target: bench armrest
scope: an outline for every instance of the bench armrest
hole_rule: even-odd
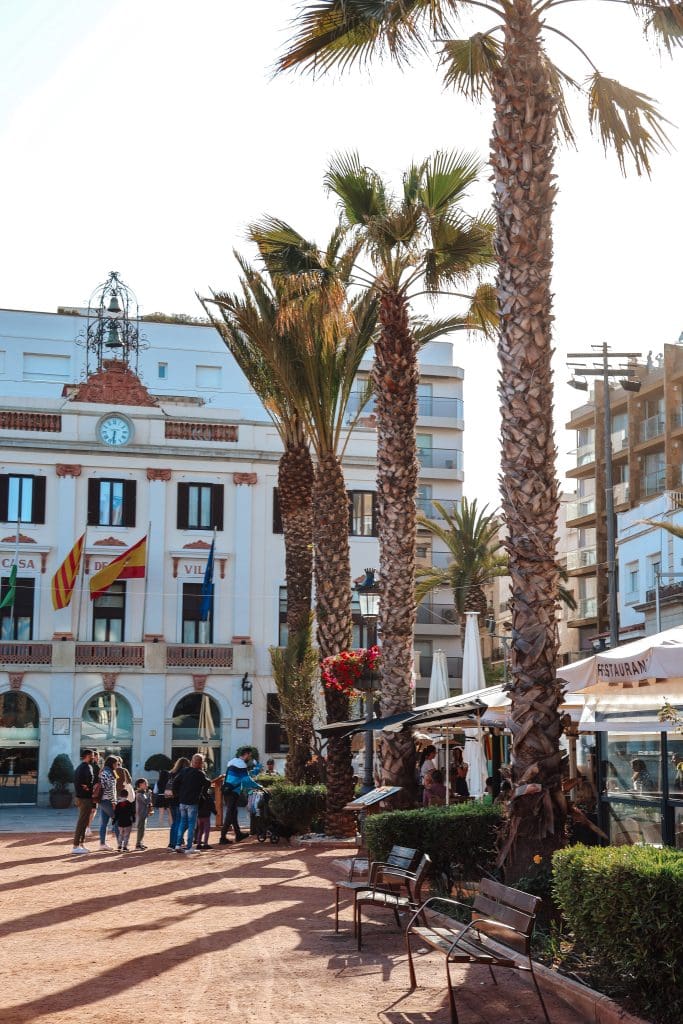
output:
[[[410,930],[415,920],[433,903],[444,903],[449,905],[461,907],[471,913],[472,907],[459,901],[449,898],[437,896],[433,896],[424,901],[416,910],[414,914],[408,923],[406,931]]]
[[[450,955],[469,930],[480,931],[480,926],[484,924],[494,925],[497,930],[502,929],[508,930],[515,935],[519,935],[518,931],[512,927],[494,919],[478,918],[473,920],[460,931],[456,937],[449,950],[448,956]],[[488,934],[484,931],[484,935]]]
[[[369,881],[371,885],[381,871],[389,875],[402,879],[415,879],[415,873],[403,868],[397,867],[386,862],[376,861],[370,865]]]

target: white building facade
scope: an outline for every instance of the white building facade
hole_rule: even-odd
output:
[[[633,638],[643,635],[651,635],[658,631],[657,611],[659,607],[659,625],[662,631],[683,623],[683,538],[677,537],[657,524],[664,523],[683,529],[683,493],[676,491],[666,491],[651,500],[619,514],[617,518],[617,545],[619,580],[619,613],[620,631]]]
[[[48,771],[56,754],[67,753],[75,763],[83,746],[120,753],[136,777],[152,754],[184,755],[200,746],[199,709],[204,694],[210,698],[210,736],[204,735],[216,772],[241,743],[252,743],[281,762],[286,750],[270,668],[269,647],[283,642],[286,607],[283,540],[278,526],[276,490],[280,440],[260,403],[213,328],[199,324],[144,322],[138,375],[114,360],[85,379],[85,351],[77,342],[86,318],[76,312],[54,314],[0,310],[0,600],[7,592],[11,567],[18,553],[17,594],[12,608],[0,609],[0,803],[45,803],[49,788]],[[422,351],[418,448],[421,462],[420,506],[432,515],[431,500],[458,501],[462,486],[462,371],[452,365],[452,345],[434,342]],[[370,408],[352,435],[345,456],[353,578],[379,563],[374,512],[376,432]],[[422,675],[428,675],[432,647],[444,648],[452,659],[453,688],[457,690],[460,643],[457,626],[435,606],[427,606],[415,645],[422,655]],[[98,570],[146,535],[148,539],[146,578],[118,581],[97,601],[90,601],[89,581]],[[54,572],[85,531],[83,575],[68,609],[53,610],[50,585]],[[200,622],[200,589],[215,533],[214,607],[211,623]],[[360,618],[356,616],[355,642],[363,641]]]

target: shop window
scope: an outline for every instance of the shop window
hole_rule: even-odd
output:
[[[1,474],[0,479],[0,521],[10,523],[43,524],[45,520],[45,502],[46,480],[44,476]]]
[[[118,527],[134,527],[136,520],[136,482],[131,480],[104,479],[98,478],[88,480],[88,525],[94,525]]]

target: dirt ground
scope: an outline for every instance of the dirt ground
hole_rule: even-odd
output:
[[[151,832],[148,851],[70,856],[71,837],[56,834],[3,836],[0,842],[0,915],[3,955],[0,961],[0,1021],[4,1024],[68,1024],[90,1020],[131,1024],[198,1024],[239,1021],[333,1024],[448,1024],[443,959],[433,955],[417,959],[419,989],[407,993],[408,974],[402,941],[392,917],[380,915],[364,929],[364,951],[357,954],[345,910],[341,933],[334,935],[334,861],[339,849],[260,845],[251,839],[238,846],[216,847],[195,856],[180,856],[162,847],[167,834]],[[458,996],[460,1024],[541,1024],[543,1017],[527,976],[500,970],[500,986],[493,986],[486,968],[461,968],[457,976],[465,982]],[[553,1024],[576,1024],[576,1014],[551,996],[546,1000]]]

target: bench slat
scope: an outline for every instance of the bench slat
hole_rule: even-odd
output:
[[[516,966],[516,961],[509,957],[500,956],[481,947],[475,943],[464,938],[453,951],[450,956],[451,961],[458,962],[475,962],[483,964],[503,966]],[[449,929],[433,928],[418,928],[411,929],[413,933],[433,948],[447,954],[458,933]]]
[[[473,906],[474,911],[483,917],[494,919],[513,928],[522,935],[527,936],[531,934],[534,919],[532,915],[494,901],[479,893],[475,898]]]
[[[482,896],[488,896],[496,902],[531,915],[534,915],[541,900],[537,897],[506,886],[493,880],[484,878],[480,884],[480,892]]]

